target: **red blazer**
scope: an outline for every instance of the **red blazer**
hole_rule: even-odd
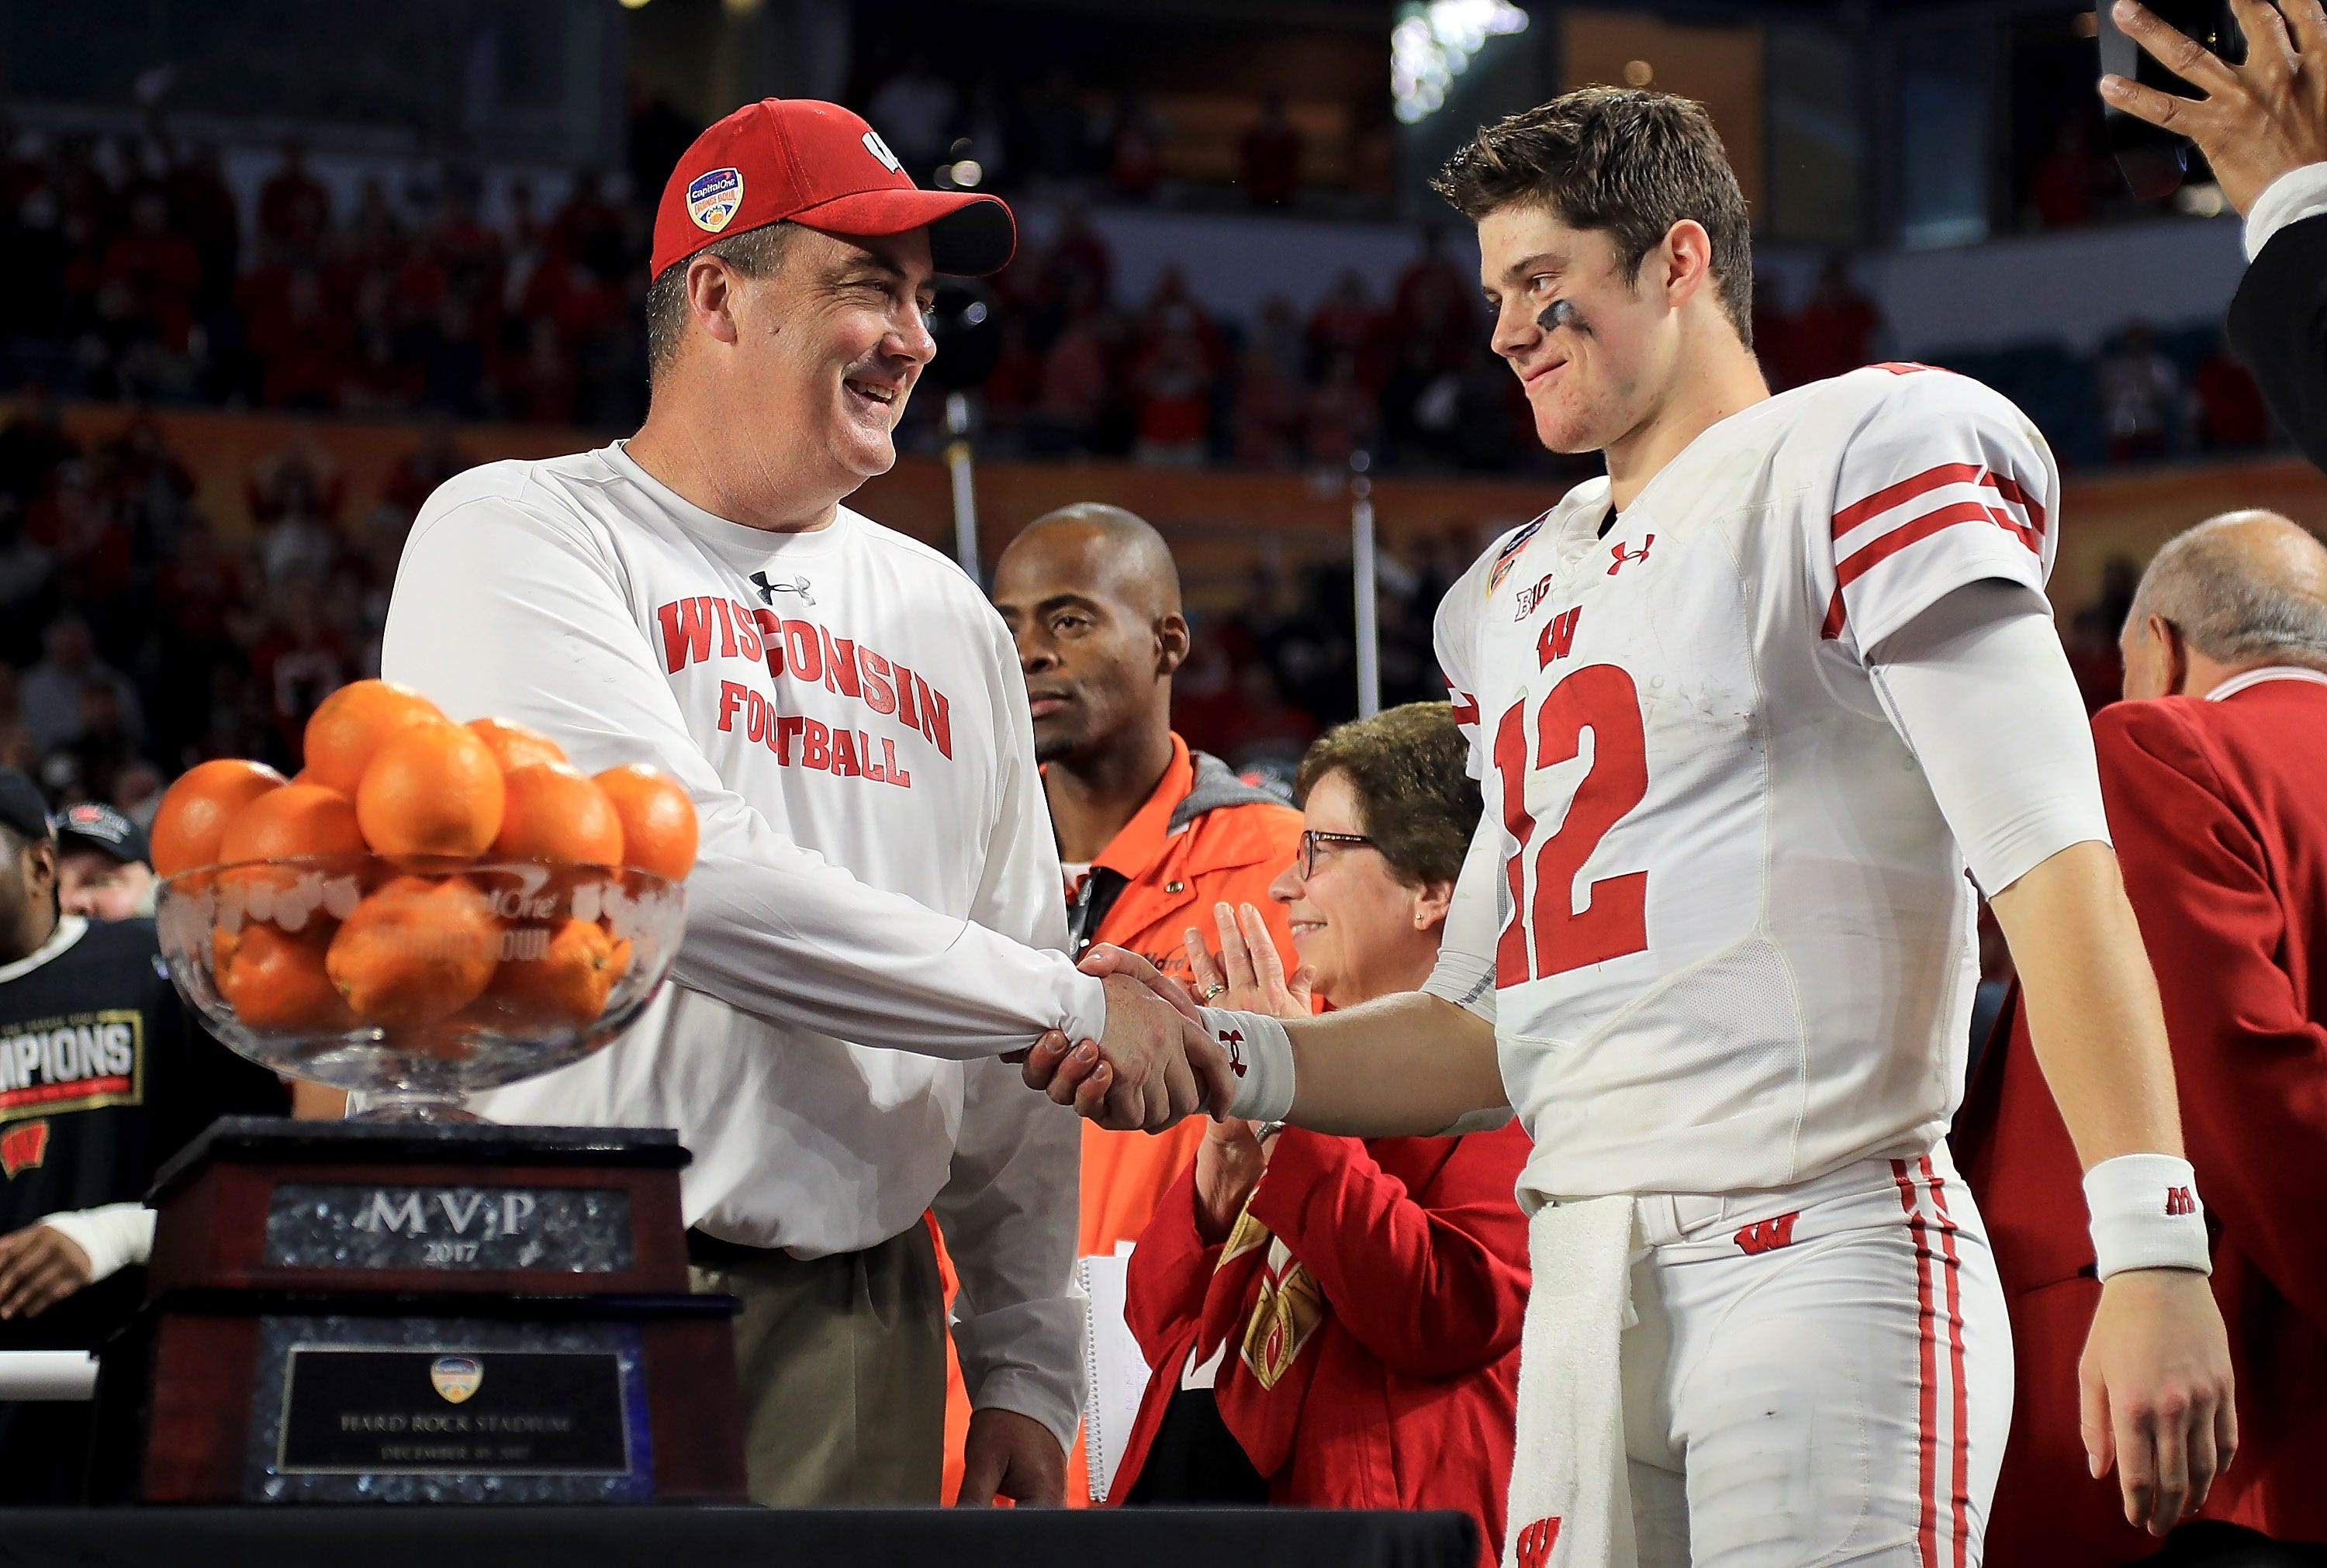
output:
[[[1257,1461],[1280,1506],[1463,1509],[1479,1521],[1487,1568],[1500,1560],[1505,1498],[1513,1451],[1518,1350],[1528,1283],[1526,1224],[1512,1192],[1532,1146],[1517,1125],[1453,1138],[1355,1140],[1286,1129],[1247,1209],[1313,1276],[1323,1297],[1322,1318],[1286,1351],[1273,1339],[1267,1353],[1283,1358],[1276,1381],[1265,1392],[1238,1355],[1241,1330],[1266,1281],[1266,1246],[1219,1268],[1222,1246],[1204,1244],[1197,1230],[1192,1165],[1167,1190],[1129,1263],[1127,1318],[1154,1371],[1109,1498],[1120,1503],[1137,1477],[1201,1326],[1209,1347],[1228,1329],[1231,1343],[1218,1380],[1222,1415],[1249,1453],[1284,1452],[1276,1467]]]
[[[2159,981],[2176,1069],[2185,1137],[2213,1233],[2213,1288],[2227,1321],[2235,1367],[2240,1447],[2232,1467],[2216,1482],[2202,1516],[2238,1523],[2282,1539],[2327,1541],[2327,685],[2291,679],[2265,681],[2219,702],[2182,697],[2110,705],[2095,721],[2103,794],[2128,891]],[[2059,1113],[2039,1074],[2016,996],[1964,1108],[1956,1141],[1994,1244],[2014,1320],[2019,1382],[2011,1437],[1986,1539],[1991,1568],[2117,1563],[2154,1553],[2156,1542],[2124,1525],[2116,1479],[2090,1479],[2079,1432],[2077,1366],[2098,1294],[2078,1163]]]

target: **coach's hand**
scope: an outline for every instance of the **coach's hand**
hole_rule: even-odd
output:
[[[990,1407],[973,1412],[965,1442],[963,1479],[957,1501],[960,1507],[986,1507],[1005,1497],[1020,1505],[1063,1506],[1065,1489],[1064,1454],[1056,1438],[1039,1422],[1013,1411]]]
[[[2224,1326],[2206,1276],[2190,1270],[2158,1268],[2120,1272],[2105,1282],[2079,1369],[2081,1433],[2095,1478],[2117,1469],[2127,1522],[2161,1537],[2201,1506],[2215,1478],[2228,1468],[2238,1446],[2231,1368]]]
[[[1117,948],[1101,946],[1086,954],[1081,967],[1103,978],[1109,1005],[1103,1037],[1068,1049],[1062,1036],[1048,1034],[1025,1057],[1022,1069],[1025,1083],[1112,1129],[1161,1132],[1198,1109],[1226,1109],[1235,1089],[1225,1054],[1200,1022],[1193,1002],[1144,959]]]
[[[2317,0],[2232,0],[2247,44],[2247,59],[2240,64],[2226,62],[2132,0],[2117,0],[2113,14],[2119,26],[2145,51],[2206,95],[2202,99],[2184,98],[2111,74],[2101,79],[2101,93],[2113,107],[2190,139],[2203,152],[2229,204],[2244,215],[2277,176],[2306,164],[2327,161],[2327,9]]]

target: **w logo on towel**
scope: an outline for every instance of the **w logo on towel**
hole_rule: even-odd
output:
[[[1799,1211],[1783,1214],[1771,1218],[1751,1223],[1737,1231],[1734,1238],[1741,1252],[1751,1256],[1790,1246],[1794,1227],[1799,1218]]]
[[[1545,1568],[1558,1537],[1562,1522],[1559,1517],[1550,1517],[1524,1526],[1519,1532],[1514,1544],[1518,1568]]]

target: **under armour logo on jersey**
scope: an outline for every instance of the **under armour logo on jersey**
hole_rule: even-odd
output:
[[[1799,1218],[1799,1210],[1767,1219],[1750,1223],[1736,1232],[1734,1238],[1741,1252],[1750,1256],[1790,1246],[1794,1226]]]
[[[862,140],[868,152],[892,173],[902,173],[902,163],[877,132],[868,129],[864,134]]]
[[[2166,1190],[2164,1211],[2167,1216],[2179,1216],[2195,1214],[2197,1208],[2192,1192],[2188,1187],[2173,1187]]]
[[[1559,1517],[1554,1516],[1528,1524],[1519,1531],[1514,1542],[1515,1556],[1519,1568],[1544,1568],[1558,1538],[1562,1522]]]
[[[1539,635],[1537,648],[1540,668],[1547,667],[1556,659],[1565,657],[1571,652],[1581,610],[1580,605],[1565,611],[1547,622]]]
[[[796,593],[806,606],[813,606],[818,602],[810,591],[810,582],[804,576],[796,576],[788,583],[772,582],[764,572],[754,572],[750,579],[757,587],[762,596],[763,604],[772,604],[777,593]]]
[[[1231,1070],[1238,1078],[1246,1076],[1248,1069],[1240,1049],[1245,1038],[1239,1030],[1224,1030],[1218,1032],[1218,1039],[1229,1054]]]
[[[1649,534],[1645,536],[1638,551],[1629,553],[1626,546],[1621,540],[1612,546],[1612,564],[1606,574],[1614,577],[1624,565],[1633,561],[1646,560],[1656,536]]]

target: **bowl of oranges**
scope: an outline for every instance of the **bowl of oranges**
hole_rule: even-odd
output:
[[[636,1018],[668,975],[683,932],[683,882],[696,857],[696,817],[683,786],[637,764],[584,775],[546,735],[491,718],[457,725],[416,691],[372,679],[341,687],[314,712],[304,732],[304,769],[291,779],[262,763],[225,758],[199,764],[170,787],[151,829],[161,947],[174,984],[220,1040],[276,1072],[363,1094],[367,1117],[463,1121],[467,1093],[536,1076],[601,1050]]]

